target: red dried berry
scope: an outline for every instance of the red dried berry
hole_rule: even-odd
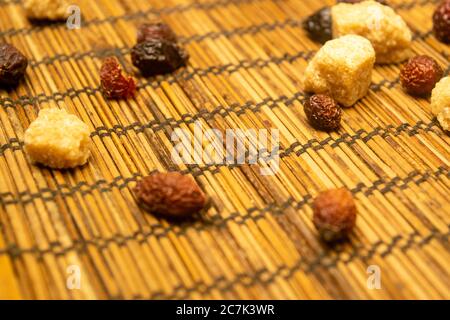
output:
[[[108,98],[113,99],[117,99],[128,98],[134,96],[136,89],[136,84],[135,80],[131,77],[127,77],[122,74],[122,70],[116,58],[110,57],[104,61],[100,71],[101,84],[101,88],[104,95]]]
[[[425,55],[422,55],[411,58],[403,67],[400,74],[400,78],[402,85],[406,91],[412,95],[421,96],[430,94],[436,83],[443,77],[443,70],[433,58]]]
[[[304,106],[304,110],[307,117],[311,125],[316,129],[326,131],[330,131],[335,130],[339,128],[342,114],[342,109],[335,101],[335,100],[328,96],[323,94],[316,94],[308,98]]]
[[[433,30],[435,35],[437,39],[444,43],[449,44],[450,42],[450,0],[443,0],[438,6],[435,11],[433,15]]]
[[[145,76],[151,76],[173,72],[180,67],[185,65],[189,57],[185,51],[175,43],[166,41],[156,40],[151,40],[136,44],[131,51],[132,62],[141,72]]]
[[[344,188],[340,188],[338,189],[330,189],[319,194],[315,199],[313,205],[313,222],[323,240],[327,242],[332,242],[346,238],[353,229],[356,222],[356,207],[351,192]]]
[[[207,198],[194,179],[188,176],[175,172],[169,173],[155,173],[140,180],[134,190],[138,201],[143,208],[153,213],[173,218],[182,218],[190,216],[201,211],[207,204]]]
[[[321,43],[325,43],[327,41],[332,39],[332,22],[331,11],[330,7],[324,7],[313,14],[306,19],[303,23],[303,28],[307,31],[309,35],[313,40]]]
[[[170,42],[177,42],[177,37],[171,28],[165,23],[158,22],[156,23],[150,23],[142,24],[138,29],[137,39],[137,43],[141,43],[146,41],[155,40],[164,40]]]
[[[18,49],[11,45],[6,43],[2,43],[4,44],[0,44],[0,85],[9,86],[13,86],[17,85],[24,75],[28,64],[28,60]]]

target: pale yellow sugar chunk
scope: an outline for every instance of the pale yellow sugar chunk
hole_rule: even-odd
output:
[[[36,120],[32,122],[26,131],[24,137],[25,150],[33,163],[39,163],[55,169],[71,168],[85,164],[90,156],[90,132],[88,126],[77,117],[57,108],[41,110]]]
[[[24,5],[26,12],[27,17],[31,19],[44,20],[64,20],[69,16],[68,9],[71,3],[66,0],[25,0]]]
[[[450,131],[450,107],[446,107],[448,108],[444,108],[437,116],[437,119],[443,129],[447,131]]]
[[[431,111],[433,115],[437,116],[439,122],[444,130],[450,131],[450,76],[441,79],[436,85],[432,92],[431,99]]]
[[[431,108],[432,114],[436,116],[445,108],[450,107],[450,75],[441,79],[435,86],[432,92],[431,97]]]
[[[304,84],[305,91],[316,93],[324,93],[333,97],[336,101],[344,106],[348,107],[353,105],[367,93],[371,82],[372,72],[375,61],[375,52],[370,42],[365,38],[355,35],[348,35],[326,42],[324,45],[317,53],[306,68]]]
[[[412,39],[412,35],[410,30],[404,20],[391,8],[374,1],[364,1],[364,2],[353,4],[341,3],[333,6],[331,10],[332,18],[332,30],[334,38],[349,34],[356,34],[364,37],[371,41],[376,53],[376,59],[377,63],[394,63],[403,61],[409,57],[409,49]]]

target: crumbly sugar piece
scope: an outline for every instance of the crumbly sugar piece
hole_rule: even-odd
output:
[[[86,163],[90,155],[90,132],[88,126],[77,117],[57,108],[50,108],[41,110],[36,120],[31,123],[24,136],[25,150],[33,163],[39,163],[54,169],[72,168],[83,165]]]
[[[443,129],[447,131],[450,131],[450,107],[446,107],[448,108],[444,108],[437,116],[437,119]]]
[[[27,18],[35,20],[48,20],[55,21],[62,20],[66,19],[69,15],[67,11],[71,3],[66,0],[25,0],[24,5],[26,12]]]
[[[450,76],[441,79],[436,85],[432,92],[431,99],[431,111],[433,115],[437,116],[437,119],[444,130],[450,131]]]
[[[306,68],[304,84],[305,91],[312,92],[317,94],[322,93],[327,94],[334,98],[336,101],[344,106],[349,107],[353,105],[367,93],[371,82],[373,68],[375,61],[375,52],[370,42],[366,39],[360,36],[354,35],[348,35],[327,42],[317,53]]]
[[[410,53],[409,49],[412,39],[412,33],[403,19],[391,8],[374,1],[365,1],[355,4],[341,3],[332,7],[332,28],[333,38],[349,34],[354,34],[362,36],[370,40],[376,52],[376,59],[377,63],[394,63],[401,62],[407,59]]]
[[[441,79],[436,85],[432,92],[431,97],[431,108],[432,114],[436,116],[445,108],[450,107],[450,76]]]

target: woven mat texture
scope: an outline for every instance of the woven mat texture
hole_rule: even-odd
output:
[[[449,138],[431,116],[428,100],[406,96],[399,84],[399,65],[376,66],[370,93],[353,108],[345,109],[340,131],[329,134],[313,130],[305,120],[302,103],[304,97],[302,79],[306,65],[320,46],[307,38],[300,20],[331,1],[287,0],[95,0],[79,0],[83,21],[81,30],[69,30],[63,25],[31,25],[26,18],[21,0],[0,1],[0,39],[13,44],[31,58],[25,81],[13,91],[0,90],[0,298],[105,299],[203,299],[230,298],[263,299],[351,299],[450,298],[450,269]],[[170,157],[174,143],[170,138],[175,127],[193,131],[196,120],[205,128],[280,129],[280,170],[275,176],[262,176],[258,165],[227,166],[218,164],[176,165]],[[129,73],[134,73],[129,53],[136,40],[136,26],[153,18],[161,18],[173,28],[191,56],[189,66],[169,75],[146,79],[138,76],[138,95],[130,101],[106,101],[100,92],[98,71],[105,56],[116,55]],[[87,165],[74,170],[58,171],[30,165],[23,150],[23,133],[41,108],[61,107],[78,116],[89,125],[93,142],[92,157]],[[154,217],[138,207],[131,191],[139,179],[153,171],[179,170],[191,174],[213,201],[213,206],[200,220],[176,223]],[[312,224],[311,200],[322,190],[337,186],[347,186],[355,197],[359,213],[356,230],[349,240],[332,248],[321,243]],[[414,31],[413,52],[433,56],[448,72],[450,48],[436,40],[431,31],[435,0],[388,0]],[[381,272],[381,289],[374,289],[367,285],[373,265]],[[67,285],[76,267],[80,272],[80,290]]]

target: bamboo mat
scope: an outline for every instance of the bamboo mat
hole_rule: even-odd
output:
[[[432,118],[428,100],[408,97],[399,86],[399,65],[376,66],[370,93],[352,109],[345,109],[341,129],[331,134],[315,131],[306,123],[302,105],[302,76],[308,61],[319,47],[305,36],[300,20],[330,1],[288,0],[133,0],[78,0],[84,18],[81,30],[69,30],[60,25],[30,25],[24,14],[21,0],[0,1],[0,33],[2,40],[13,44],[31,58],[25,81],[15,90],[0,93],[0,298],[106,299],[111,298],[178,299],[333,299],[450,298],[450,269],[449,138]],[[176,166],[170,156],[174,144],[169,137],[176,127],[193,131],[195,121],[201,121],[204,128],[280,129],[280,170],[275,176],[262,176],[257,165],[230,166],[205,164]],[[169,75],[146,79],[138,76],[139,94],[131,101],[106,101],[99,90],[98,72],[103,58],[115,54],[132,74],[129,52],[135,42],[136,26],[157,16],[173,27],[191,56],[189,67]],[[59,171],[29,165],[23,150],[23,133],[41,108],[62,107],[86,121],[92,132],[93,154],[89,164],[77,170]],[[213,201],[213,207],[198,221],[175,223],[159,219],[138,209],[131,190],[138,180],[152,171],[180,170],[192,174]],[[356,231],[349,241],[331,249],[319,241],[311,220],[311,201],[322,189],[346,185],[355,196],[359,213]],[[437,0],[388,0],[414,30],[413,52],[433,56],[443,67],[448,68],[450,48],[436,40],[431,33],[431,16]],[[381,273],[381,289],[368,288],[368,266],[378,266]],[[67,288],[72,266],[79,268],[81,289]]]

